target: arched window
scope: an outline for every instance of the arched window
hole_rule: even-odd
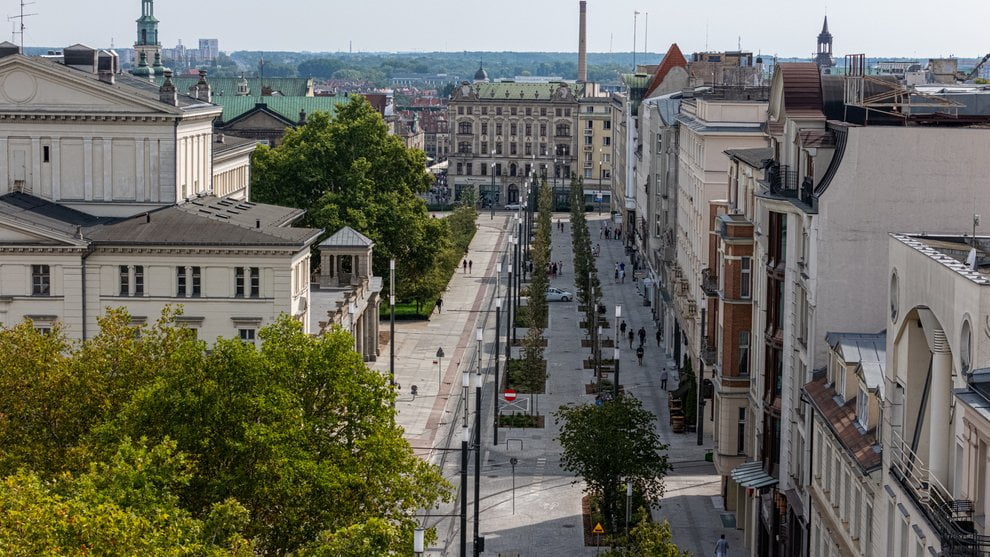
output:
[[[558,136],[565,137],[570,136],[570,128],[569,124],[557,124],[556,129],[556,135]]]
[[[463,134],[472,134],[472,126],[471,122],[459,122],[458,125],[458,133]]]
[[[468,154],[472,152],[471,146],[471,142],[458,142],[458,153],[463,153]]]

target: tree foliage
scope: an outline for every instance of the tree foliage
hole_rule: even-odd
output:
[[[59,520],[61,500],[76,492],[85,494],[75,515],[93,521],[87,532],[107,533],[100,520],[121,525],[120,540],[142,537],[167,546],[177,539],[197,541],[190,551],[145,551],[137,546],[124,554],[208,555],[209,542],[221,550],[239,551],[243,544],[227,543],[241,538],[253,540],[253,552],[278,556],[304,549],[317,552],[345,538],[356,547],[371,546],[379,556],[403,552],[412,536],[415,511],[449,497],[449,486],[435,468],[414,456],[395,421],[391,403],[395,395],[382,375],[366,368],[349,335],[339,329],[315,339],[304,334],[300,324],[285,315],[261,331],[262,348],[234,339],[219,339],[210,351],[186,329],[172,326],[177,312],[169,312],[153,327],[132,327],[125,312],[111,311],[101,322],[100,336],[82,343],[69,343],[57,332],[43,336],[28,325],[0,330],[0,468],[12,493],[32,489],[39,506],[27,509],[25,501],[0,509],[0,524],[26,511],[36,514],[39,520],[22,526],[47,543],[56,543],[63,534],[46,532],[43,519]],[[203,523],[166,521],[152,511],[175,517],[197,517]],[[131,448],[127,439],[143,439],[140,449]],[[90,491],[71,491],[82,484]]]
[[[687,557],[691,554],[686,551],[682,551],[673,543],[671,529],[669,523],[665,520],[661,523],[650,522],[644,520],[630,531],[630,539],[627,547],[607,551],[602,554],[606,557]]]
[[[638,399],[625,394],[601,405],[561,406],[554,414],[556,424],[560,426],[559,440],[562,446],[561,467],[584,479],[587,493],[600,497],[608,531],[617,531],[617,498],[623,483],[630,480],[648,500],[655,500],[663,495],[664,487],[663,478],[670,468],[666,451],[667,447],[654,429],[655,415],[645,409]]]

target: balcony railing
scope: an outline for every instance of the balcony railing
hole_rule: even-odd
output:
[[[890,472],[904,488],[917,506],[926,516],[939,535],[943,555],[984,557],[990,554],[990,536],[976,534],[973,520],[974,506],[972,501],[953,499],[950,493],[941,483],[923,464],[910,447],[897,432],[893,430],[891,442],[884,447],[890,454]]]
[[[701,286],[706,295],[713,297],[718,297],[718,276],[710,269],[702,269],[702,275]]]
[[[700,356],[705,365],[710,366],[715,366],[717,362],[717,348],[713,340],[712,342],[706,335],[706,337],[702,337],[701,344]]]
[[[773,163],[766,170],[766,181],[771,194],[789,198],[797,199],[806,204],[814,205],[814,179],[810,176],[805,176],[799,181],[799,173],[787,165]]]

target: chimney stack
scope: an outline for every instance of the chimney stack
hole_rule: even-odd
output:
[[[578,83],[587,83],[587,58],[586,35],[586,12],[587,4],[586,0],[579,1],[579,35],[578,60],[577,79]]]

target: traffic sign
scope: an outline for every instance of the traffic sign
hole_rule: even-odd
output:
[[[511,402],[515,400],[517,395],[516,391],[512,389],[506,389],[504,392],[504,398],[507,402]]]
[[[593,530],[593,533],[599,535],[604,533],[604,529],[600,523],[596,523],[596,524]]]

